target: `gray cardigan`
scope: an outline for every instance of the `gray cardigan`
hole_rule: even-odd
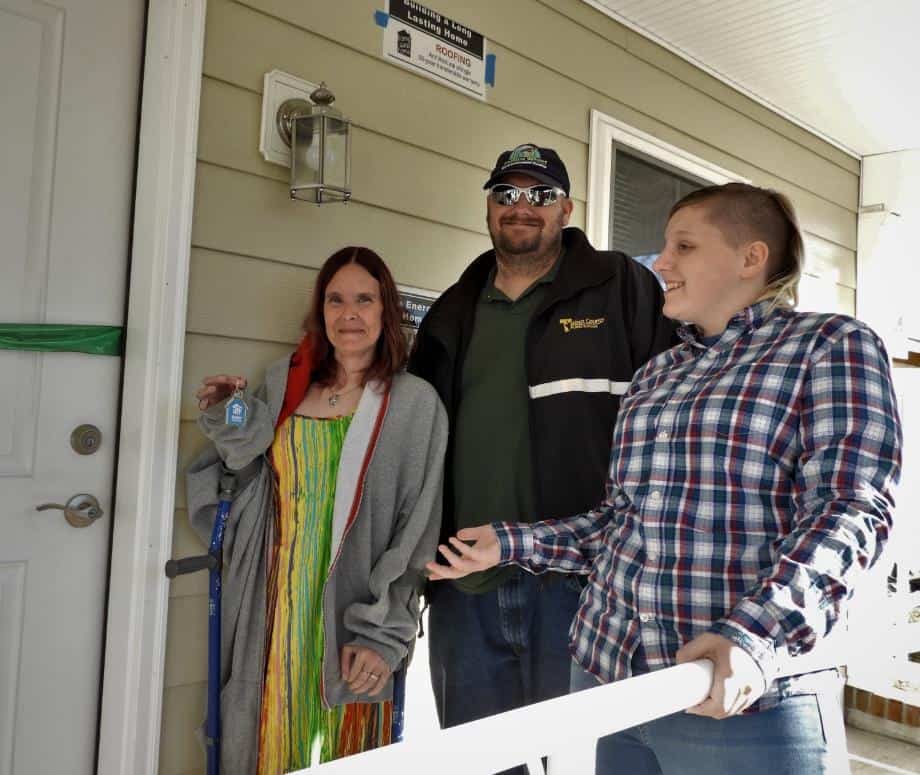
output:
[[[392,670],[409,657],[418,619],[418,597],[424,583],[424,563],[434,558],[440,525],[443,466],[448,431],[446,414],[433,388],[410,374],[394,376],[389,393],[383,394],[376,383],[366,386],[344,441],[339,465],[333,516],[332,558],[323,598],[325,649],[323,657],[323,704],[328,707],[367,699],[365,695],[354,696],[340,677],[339,654],[343,645],[363,645],[376,650]],[[215,519],[221,462],[239,474],[236,493],[223,543],[221,741],[222,775],[248,775],[256,770],[265,650],[268,550],[273,540],[275,476],[265,455],[271,446],[286,387],[289,359],[285,357],[268,368],[264,384],[246,399],[250,417],[243,428],[224,425],[223,403],[203,412],[198,423],[213,444],[194,461],[187,472],[188,505],[191,524],[207,543]],[[392,698],[392,678],[378,699]]]

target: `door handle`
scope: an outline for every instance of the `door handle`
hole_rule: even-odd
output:
[[[64,504],[47,503],[36,506],[36,510],[40,511],[56,509],[64,511],[64,517],[70,525],[76,528],[88,527],[104,515],[98,500],[94,496],[87,494],[78,494],[73,496]]]

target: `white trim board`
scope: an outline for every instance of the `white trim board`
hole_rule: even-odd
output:
[[[592,108],[590,116],[590,139],[589,144],[586,231],[590,242],[599,249],[608,250],[611,179],[611,167],[614,142],[637,151],[696,177],[714,184],[721,184],[733,181],[751,183],[748,179],[596,110]]]
[[[157,774],[164,671],[168,585],[163,569],[171,551],[183,357],[206,4],[206,0],[149,0],[146,38],[126,344],[125,367],[111,565],[97,775],[153,775]]]

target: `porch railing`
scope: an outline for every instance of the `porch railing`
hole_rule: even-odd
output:
[[[405,742],[325,764],[301,773],[321,772],[325,775],[351,775],[386,772],[436,773],[440,775],[489,775],[500,770],[526,763],[532,774],[543,771],[538,762],[541,756],[548,756],[547,775],[594,775],[594,744],[599,737],[685,709],[699,702],[708,694],[713,666],[708,660],[700,660],[535,704],[416,738],[409,738]]]
[[[485,775],[526,763],[532,775],[543,774],[540,757],[547,757],[547,775],[593,775],[595,742],[601,737],[689,708],[707,697],[712,678],[712,663],[706,659],[654,672],[538,703],[447,729],[407,738],[405,742],[327,763],[318,767],[299,771],[304,774],[318,772],[324,775],[364,775],[383,772],[432,773],[439,775]],[[785,659],[779,675],[791,675],[845,663],[842,637],[831,636],[809,655]]]

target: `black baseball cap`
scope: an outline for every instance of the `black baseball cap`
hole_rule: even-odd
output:
[[[549,148],[542,148],[532,144],[524,144],[501,153],[489,178],[483,188],[488,189],[500,181],[503,176],[512,173],[520,173],[528,175],[545,184],[561,188],[569,197],[570,183],[566,168],[556,152]]]

